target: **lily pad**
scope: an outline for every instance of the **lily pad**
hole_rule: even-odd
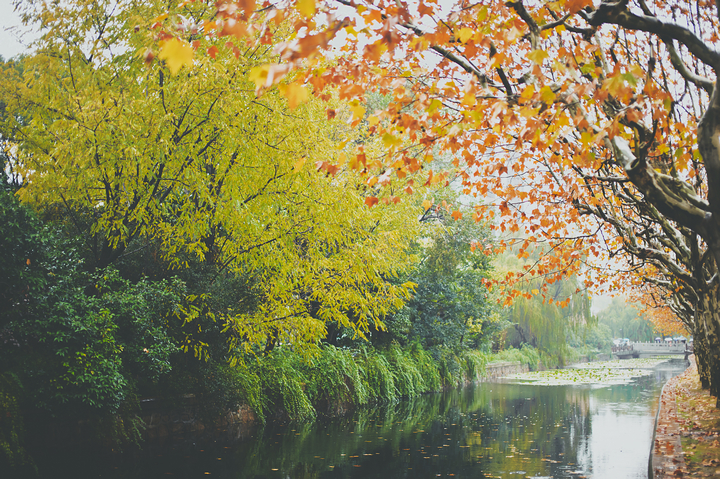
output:
[[[569,368],[525,373],[505,377],[516,382],[543,385],[570,385],[575,384],[579,385],[590,384],[605,385],[629,383],[632,379],[651,374],[653,368],[659,364],[668,360],[667,358],[645,358],[641,359],[616,360],[581,364]]]

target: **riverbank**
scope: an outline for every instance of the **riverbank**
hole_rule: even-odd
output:
[[[701,388],[694,356],[690,356],[691,365],[684,373],[673,378],[664,387],[660,402],[656,432],[652,453],[652,466],[654,479],[665,479],[681,477],[703,478],[720,476],[720,410],[716,408],[716,398],[710,396],[707,390]]]
[[[142,435],[143,442],[150,443],[169,440],[180,441],[206,434],[211,437],[231,440],[245,437],[254,425],[258,425],[259,419],[254,410],[247,405],[242,405],[236,410],[229,410],[208,426],[198,415],[192,398],[187,398],[185,407],[169,410],[158,407],[151,401],[145,402],[141,417],[144,425]],[[514,361],[496,361],[488,363],[472,377],[465,376],[462,386],[466,386],[470,383],[491,381],[514,374],[527,373],[530,369],[528,362]],[[351,410],[364,405],[354,403],[347,399],[324,405],[322,411],[316,411],[325,417],[344,416]],[[421,391],[412,397],[437,391]],[[459,387],[458,383],[444,389]]]

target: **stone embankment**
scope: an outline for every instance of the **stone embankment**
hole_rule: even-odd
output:
[[[520,362],[495,362],[493,363],[489,363],[486,367],[486,372],[484,376],[478,378],[479,381],[486,381],[516,374],[524,373],[529,371],[528,365]]]

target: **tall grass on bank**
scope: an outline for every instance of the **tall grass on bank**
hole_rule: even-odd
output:
[[[394,344],[383,350],[369,348],[343,349],[325,345],[311,358],[280,347],[267,356],[255,358],[236,368],[234,374],[238,388],[247,389],[240,394],[261,420],[274,416],[297,420],[313,419],[317,414],[340,412],[348,407],[390,402],[405,397],[412,397],[456,386],[479,379],[484,373],[489,358],[487,354],[477,351],[454,352],[448,349],[437,348],[429,351],[417,344],[404,348]]]

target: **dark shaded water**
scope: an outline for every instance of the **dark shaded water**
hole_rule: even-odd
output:
[[[252,437],[230,444],[182,444],[139,457],[102,464],[85,463],[95,477],[137,478],[154,477],[259,479],[310,478],[429,478],[444,477],[467,478],[497,477],[511,479],[529,477],[616,479],[646,478],[658,395],[665,381],[686,368],[684,360],[659,365],[652,375],[640,378],[627,385],[599,386],[539,386],[503,383],[487,383],[358,412],[344,418],[322,419],[310,424],[271,425],[252,431]],[[76,464],[76,477],[87,476],[88,471]]]

